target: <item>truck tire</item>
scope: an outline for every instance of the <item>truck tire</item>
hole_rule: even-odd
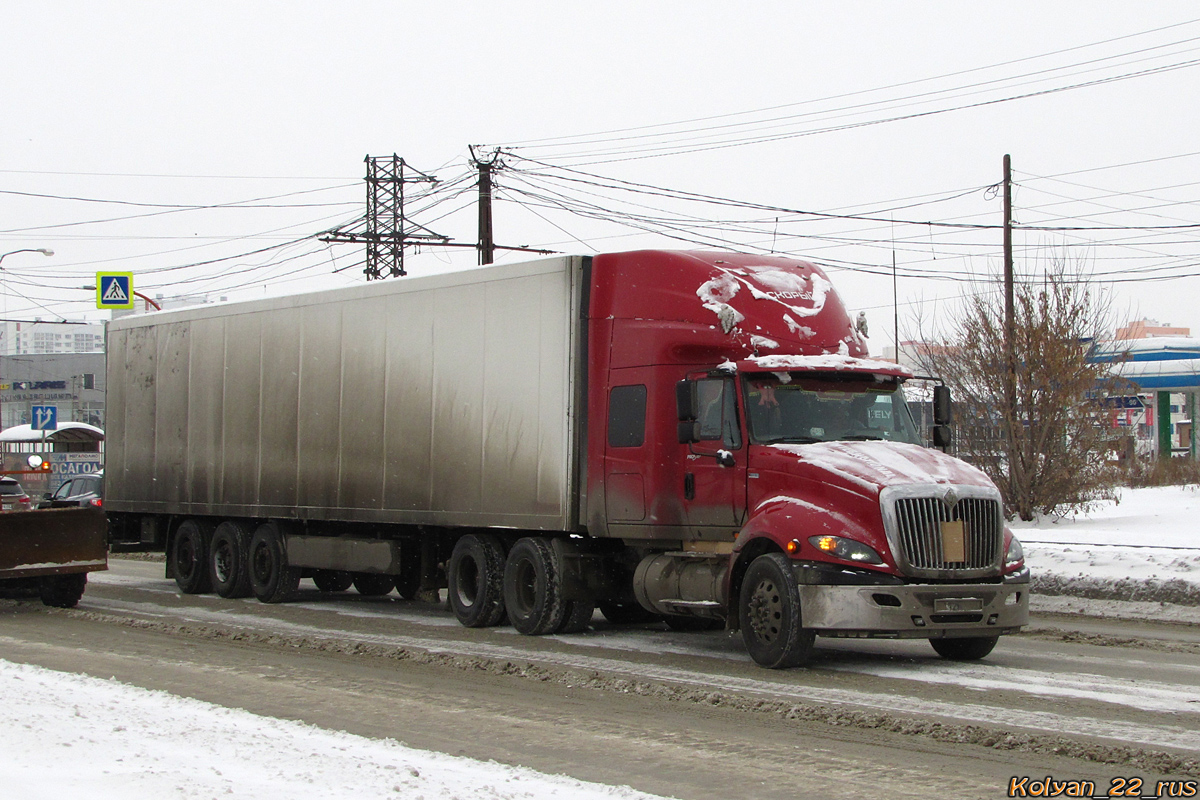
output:
[[[959,661],[970,661],[982,659],[990,653],[997,643],[999,637],[994,636],[990,637],[944,638],[929,639],[930,643],[934,650],[944,659]]]
[[[594,603],[589,600],[574,600],[566,602],[567,611],[562,625],[558,632],[566,634],[580,633],[586,631],[589,627],[596,608]]]
[[[528,635],[541,635],[555,632],[561,629],[568,609],[561,596],[559,569],[548,541],[542,537],[526,537],[517,541],[509,552],[504,571],[503,594],[509,620],[518,632]]]
[[[211,523],[202,520],[188,519],[183,522],[176,531],[171,554],[172,564],[175,580],[180,591],[186,594],[201,594],[212,590],[209,565],[209,552],[213,527]]]
[[[761,666],[774,669],[793,667],[804,663],[810,656],[815,636],[814,631],[803,629],[799,591],[789,560],[782,553],[769,553],[758,557],[751,563],[744,576],[739,598],[739,619],[745,645],[753,660]]]
[[[395,577],[395,588],[402,599],[411,601],[417,598],[421,585],[421,563],[419,559],[409,558],[401,562],[401,573]]]
[[[324,593],[333,593],[344,592],[354,584],[354,576],[351,572],[336,570],[317,570],[311,578],[318,590]]]
[[[457,619],[463,626],[475,628],[495,626],[505,618],[504,580],[505,576],[505,555],[499,537],[487,534],[467,534],[455,543],[447,569],[449,603]]]
[[[232,599],[247,597],[252,593],[249,570],[249,542],[252,534],[247,526],[240,522],[229,520],[219,524],[213,533],[209,549],[210,583],[219,596]]]
[[[277,603],[288,599],[297,592],[302,572],[300,568],[290,566],[287,562],[282,533],[275,524],[269,523],[258,526],[251,539],[249,549],[249,561],[252,592],[263,603]]]
[[[65,575],[49,576],[41,579],[40,588],[40,596],[43,603],[47,606],[61,608],[72,608],[76,606],[84,593],[87,581],[87,573],[74,573]]]
[[[389,594],[394,587],[395,583],[394,576],[389,574],[367,573],[353,573],[353,586],[360,595],[371,597],[383,596]]]

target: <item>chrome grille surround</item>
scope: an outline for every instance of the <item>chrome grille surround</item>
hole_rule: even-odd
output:
[[[995,487],[937,484],[884,488],[880,495],[881,510],[888,541],[900,572],[907,577],[933,579],[972,579],[1000,576],[1004,554],[1004,525],[1001,496]],[[966,524],[966,559],[963,563],[943,561],[941,522],[960,521]]]

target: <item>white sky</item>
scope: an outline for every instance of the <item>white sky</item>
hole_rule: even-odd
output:
[[[7,11],[0,39],[0,251],[47,247],[57,254],[19,253],[4,259],[0,317],[100,318],[87,291],[96,270],[132,270],[143,293],[259,296],[361,282],[361,247],[307,241],[250,256],[229,258],[317,233],[364,211],[363,156],[396,154],[449,182],[468,173],[467,144],[502,145],[776,108],[768,112],[695,122],[696,136],[788,136],[776,141],[644,159],[662,139],[624,139],[637,151],[613,156],[609,144],[519,147],[497,180],[496,241],[574,252],[694,246],[709,236],[887,274],[896,248],[902,325],[915,301],[952,298],[972,288],[959,280],[997,267],[999,230],[957,230],[902,221],[999,225],[1001,202],[983,191],[1000,180],[1003,153],[1013,156],[1017,222],[1032,225],[1136,226],[1200,224],[1194,186],[1200,183],[1200,145],[1196,144],[1200,16],[1191,3],[1019,2],[988,6],[961,3],[609,2],[604,4],[295,2],[284,3],[22,3]],[[1200,228],[1167,231],[1017,231],[1018,271],[1037,275],[1050,251],[1084,258],[1097,274],[1138,281],[1107,284],[1119,309],[1200,330],[1200,276],[1196,253]],[[520,157],[628,181],[798,210],[865,215],[902,222],[829,221],[635,195],[516,171],[551,172]],[[682,241],[541,206],[553,192],[565,202],[646,215],[759,222],[742,232],[684,229]],[[852,309],[869,310],[873,353],[892,343],[891,276],[833,268],[830,275]],[[469,182],[416,220],[462,243],[476,237]],[[965,110],[807,135],[817,129],[934,111],[1162,68],[1164,72]],[[437,250],[408,258],[414,276],[475,263],[472,250]],[[110,202],[207,206],[299,193],[264,203],[294,207],[181,210]],[[101,203],[33,197],[15,192],[110,201]],[[748,122],[752,130],[713,127]],[[77,224],[134,215],[125,221]]]

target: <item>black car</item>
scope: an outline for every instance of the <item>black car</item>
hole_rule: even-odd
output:
[[[59,486],[53,494],[47,494],[36,508],[40,509],[91,506],[102,507],[103,485],[103,473],[97,473],[80,475],[69,479]]]

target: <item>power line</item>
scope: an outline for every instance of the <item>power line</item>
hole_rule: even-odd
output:
[[[504,147],[545,145],[549,143],[664,128],[765,113],[851,97],[931,82],[1018,64],[1113,43],[1195,24],[1200,20],[1190,20],[1170,25],[1032,56],[1023,57],[985,66],[956,71],[937,76],[906,81],[866,90],[861,90],[752,110],[700,117],[667,123],[621,128],[594,133],[507,142]],[[1195,40],[1185,38],[1185,42]]]

